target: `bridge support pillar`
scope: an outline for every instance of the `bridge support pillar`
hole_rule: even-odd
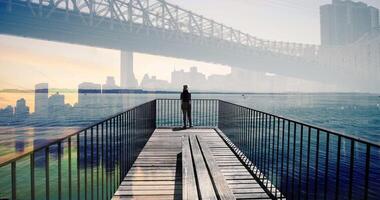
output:
[[[122,89],[134,89],[138,88],[138,83],[133,71],[133,52],[127,51],[123,51],[122,49],[120,56],[121,60],[120,61],[120,85]]]

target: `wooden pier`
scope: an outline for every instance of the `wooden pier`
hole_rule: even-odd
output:
[[[153,199],[157,200],[164,199],[271,199],[268,195],[249,172],[244,165],[237,157],[215,130],[211,128],[203,129],[196,128],[192,129],[175,129],[163,128],[161,129],[156,129],[153,134],[115,193],[113,199]],[[184,150],[183,143],[187,143],[192,149]],[[190,198],[188,192],[194,196]],[[190,191],[195,188],[195,193]]]

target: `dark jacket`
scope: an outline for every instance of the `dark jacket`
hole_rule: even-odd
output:
[[[182,102],[186,102],[189,103],[191,99],[191,93],[190,93],[186,90],[181,93],[181,97],[180,97],[182,101]]]

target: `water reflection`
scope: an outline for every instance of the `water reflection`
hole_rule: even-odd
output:
[[[65,136],[104,118],[142,103],[157,98],[178,98],[178,94],[121,94],[114,91],[103,93],[99,93],[86,91],[81,93],[69,93],[47,94],[43,91],[40,93],[25,94],[26,106],[31,105],[27,102],[35,102],[36,109],[30,108],[31,112],[25,120],[11,122],[0,117],[0,158],[11,153],[21,153],[38,145],[42,145],[51,140]],[[380,106],[380,99],[377,95],[355,94],[245,94],[244,96],[235,94],[194,94],[194,98],[211,98],[222,99],[288,117],[299,119],[304,122],[359,136],[375,141],[379,141],[380,119]],[[78,101],[72,105],[66,104],[67,96],[71,102],[73,97],[77,97]],[[46,110],[42,109],[47,102],[48,105]]]

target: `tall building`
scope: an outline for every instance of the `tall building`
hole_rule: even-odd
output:
[[[14,116],[16,120],[22,120],[28,117],[29,113],[29,108],[30,107],[26,106],[26,102],[24,98],[20,98],[22,99],[17,100],[15,110]]]
[[[83,107],[87,107],[97,105],[99,104],[99,97],[101,93],[101,86],[102,85],[93,83],[87,82],[82,82],[84,83],[80,83],[78,87],[78,105]]]
[[[35,114],[39,117],[47,117],[48,111],[48,83],[40,83],[35,85]]]
[[[121,56],[120,65],[121,63],[120,70],[120,85],[122,89],[135,89],[138,87],[138,83],[133,71],[133,52],[123,51],[121,51]]]
[[[48,104],[49,118],[53,117],[54,118],[59,117],[63,115],[64,115],[65,107],[65,96],[62,95],[57,92],[49,97]]]
[[[157,77],[156,76],[152,76],[151,79],[148,74],[145,74],[141,82],[140,86],[142,89],[153,90],[165,90],[170,88],[170,85],[168,81],[164,80],[157,79]]]
[[[51,106],[63,106],[65,105],[64,100],[64,98],[65,100],[64,95],[60,95],[58,92],[55,94],[50,96],[48,100],[48,105]]]
[[[109,93],[118,92],[120,88],[118,85],[117,87],[114,77],[111,76],[107,76],[106,81],[106,83],[102,85],[102,93]]]
[[[12,106],[8,105],[8,106],[2,109],[0,109],[0,124],[6,124],[10,122],[11,122],[12,118],[13,118],[14,110]]]
[[[101,99],[102,109],[103,107],[102,113],[110,115],[118,112],[122,107],[122,97],[123,96],[119,95],[120,91],[120,87],[116,85],[116,83],[114,77],[110,76],[108,76],[106,80],[106,83],[102,85],[102,92]]]
[[[183,84],[184,85],[188,85],[192,89],[201,90],[205,90],[206,81],[206,77],[203,73],[198,72],[197,67],[191,67],[189,72],[186,72],[183,70],[176,71],[176,70],[171,73],[171,82],[173,86],[173,88],[181,88]]]
[[[320,7],[321,40],[321,44],[325,46],[336,45],[344,45],[349,44],[354,42],[367,33],[373,28],[379,26],[379,13],[378,9],[361,2],[354,2],[350,0],[343,1],[341,0],[333,0],[331,4],[324,5]]]
[[[99,117],[99,113],[101,113],[102,96],[101,91],[101,84],[97,84],[88,82],[84,82],[79,84],[78,89],[78,100],[77,109],[80,113],[82,119],[93,119],[97,117]]]
[[[379,17],[379,9],[378,9],[374,7],[370,6],[369,8],[370,12],[371,24],[371,28],[378,28],[380,26]]]

